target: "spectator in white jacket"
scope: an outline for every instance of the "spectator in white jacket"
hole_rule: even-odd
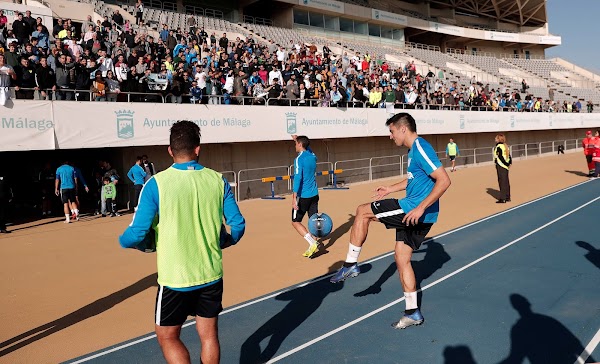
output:
[[[115,75],[119,82],[122,82],[127,81],[128,75],[130,71],[130,69],[127,64],[125,60],[123,55],[122,54],[118,56],[116,65],[115,66]]]
[[[113,62],[111,58],[107,56],[106,50],[102,49],[98,51],[98,55],[99,57],[97,61],[98,66],[98,71],[100,71],[101,72],[103,77],[106,77],[107,73],[109,70],[114,72],[114,67]]]
[[[268,79],[269,84],[272,84],[274,79],[278,79],[279,84],[283,87],[283,77],[281,73],[277,67],[273,67],[273,68],[269,73],[269,81]]]

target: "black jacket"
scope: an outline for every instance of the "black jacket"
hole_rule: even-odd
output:
[[[56,83],[55,76],[54,72],[50,66],[44,67],[39,66],[36,72],[35,77],[36,83],[39,88],[43,90],[47,89],[51,89]]]

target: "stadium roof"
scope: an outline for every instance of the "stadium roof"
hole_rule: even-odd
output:
[[[503,22],[514,23],[523,26],[538,26],[547,23],[546,10],[546,0],[430,0],[431,5],[436,4],[453,8],[458,12],[485,17],[493,18]]]

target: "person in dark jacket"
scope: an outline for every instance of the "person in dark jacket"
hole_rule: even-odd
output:
[[[32,33],[30,26],[23,18],[23,14],[19,12],[17,19],[13,22],[12,29],[15,36],[18,40],[21,45],[28,43],[30,34]]]
[[[81,58],[79,63],[75,63],[75,88],[78,94],[77,100],[85,101],[89,101],[90,99],[91,74],[99,67],[93,60],[90,60],[90,64],[88,68],[88,62],[85,58]]]
[[[74,67],[74,63],[67,63],[67,57],[63,54],[58,57],[58,61],[56,65],[56,84],[58,91],[56,95],[56,99],[61,100],[72,100],[74,95],[71,91],[61,91],[70,89],[70,70]]]
[[[54,71],[52,69],[48,64],[46,55],[40,58],[40,62],[36,71],[35,76],[36,87],[38,92],[38,99],[43,100],[50,99],[50,91],[56,91],[56,83]]]
[[[33,67],[29,64],[29,60],[25,57],[21,57],[20,61],[20,65],[15,68],[15,72],[17,75],[17,85],[15,86],[16,94],[16,99],[33,99],[34,90],[32,90],[36,87],[35,78],[35,72]]]
[[[223,33],[223,37],[219,39],[219,47],[223,48],[226,52],[227,50],[227,49],[229,41],[226,34],[227,33]]]

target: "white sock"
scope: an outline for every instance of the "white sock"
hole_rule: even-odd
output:
[[[65,214],[66,217],[66,221],[69,222],[70,220],[70,215],[69,214]]]
[[[414,292],[404,292],[405,301],[406,305],[406,310],[415,309],[419,308],[418,307],[417,300],[417,293],[416,291]]]
[[[360,247],[355,246],[351,243],[349,243],[349,248],[346,260],[347,263],[355,263],[357,262],[362,248]]]
[[[74,209],[73,212],[75,215],[79,215],[79,210],[78,209]]]
[[[307,244],[311,245],[316,243],[316,241],[312,236],[310,233],[307,233],[304,237],[304,239],[309,243]]]

